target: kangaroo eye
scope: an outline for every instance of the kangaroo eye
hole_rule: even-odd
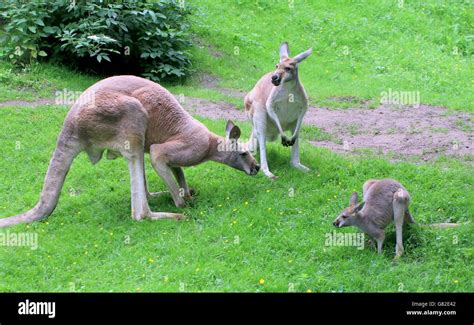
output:
[[[292,69],[288,67],[287,66],[284,70],[288,72]]]
[[[278,68],[279,66],[277,63],[275,67]]]

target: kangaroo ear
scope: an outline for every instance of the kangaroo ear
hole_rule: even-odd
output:
[[[288,44],[287,42],[283,42],[280,46],[279,53],[280,57],[280,61],[282,61],[284,59],[289,57],[289,49]]]
[[[294,57],[294,60],[298,63],[299,63],[305,59],[310,55],[312,54],[312,48],[310,48],[304,52],[301,53]]]
[[[353,210],[356,205],[358,200],[358,194],[357,192],[353,192],[350,198],[350,206]]]
[[[354,209],[353,212],[356,213],[360,211],[364,206],[365,205],[365,201],[363,201],[357,205]]]
[[[234,124],[231,120],[228,120],[226,127],[226,138],[229,139],[233,139],[238,140],[236,139],[240,138],[241,132],[240,128]]]

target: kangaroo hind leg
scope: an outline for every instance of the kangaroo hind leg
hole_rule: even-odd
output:
[[[398,191],[394,193],[393,202],[392,201],[393,206],[393,210],[394,220],[396,231],[396,253],[395,258],[399,258],[403,254],[404,250],[403,243],[403,226],[406,212],[409,201],[409,196],[407,191],[403,189],[399,189]]]

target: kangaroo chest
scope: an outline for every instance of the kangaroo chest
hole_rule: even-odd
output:
[[[303,94],[299,91],[293,91],[290,89],[286,89],[282,88],[276,93],[271,96],[271,100],[266,105],[271,104],[275,112],[278,117],[281,124],[284,129],[293,126],[296,122],[301,114],[303,114],[306,109],[306,101]]]

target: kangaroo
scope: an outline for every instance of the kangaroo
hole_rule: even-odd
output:
[[[226,124],[226,138],[214,134],[184,110],[172,94],[157,83],[134,76],[115,76],[100,81],[88,88],[75,103],[66,117],[50,162],[39,201],[34,208],[22,214],[7,218],[0,219],[0,228],[20,223],[28,223],[48,217],[56,207],[65,178],[74,159],[80,152],[85,151],[94,165],[103,157],[103,152],[107,149],[107,158],[112,160],[122,155],[128,162],[131,182],[131,215],[134,220],[171,218],[181,219],[185,216],[179,213],[151,212],[148,203],[148,199],[163,192],[149,193],[146,184],[144,165],[144,153],[150,153],[152,166],[167,186],[176,206],[183,207],[192,194],[187,184],[181,167],[192,166],[209,160],[222,163],[251,175],[256,175],[260,167],[251,154],[235,144],[242,131],[230,121]]]
[[[304,171],[309,171],[309,168],[300,163],[299,144],[299,133],[303,119],[308,107],[308,98],[304,88],[299,79],[298,70],[299,63],[308,57],[312,52],[312,48],[292,58],[289,57],[288,42],[283,42],[280,47],[280,60],[275,71],[265,74],[245,97],[244,106],[248,117],[251,121],[253,126],[249,142],[249,151],[255,151],[258,144],[260,151],[260,159],[261,167],[265,175],[272,179],[277,178],[269,169],[266,154],[266,141],[275,141],[279,134],[283,146],[291,146],[291,166]],[[285,131],[293,132],[291,138],[286,137]]]
[[[369,180],[364,183],[363,188],[363,195],[364,201],[358,204],[358,196],[357,192],[353,192],[350,199],[349,207],[343,210],[338,217],[334,220],[333,225],[337,227],[354,226],[358,227],[361,231],[367,234],[376,240],[378,253],[381,254],[383,242],[385,238],[385,234],[384,230],[393,220],[396,228],[396,253],[395,257],[398,258],[403,254],[404,249],[402,239],[402,230],[404,223],[416,223],[409,211],[410,197],[408,191],[398,182],[392,179],[383,179],[381,180]]]

